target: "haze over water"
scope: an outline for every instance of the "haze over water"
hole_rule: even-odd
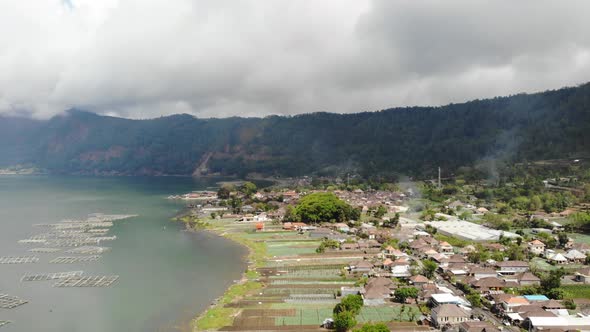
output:
[[[14,309],[0,309],[0,320],[14,321],[3,327],[3,331],[58,331],[62,332],[77,331],[93,332],[116,331],[175,331],[174,326],[186,326],[194,314],[202,311],[236,279],[240,278],[245,266],[245,249],[225,239],[203,232],[194,234],[181,231],[181,226],[170,221],[183,204],[165,199],[166,195],[202,189],[216,184],[212,181],[197,181],[186,178],[163,178],[125,177],[117,178],[32,176],[0,176],[0,256],[38,256],[41,262],[32,264],[0,265],[0,292],[26,299],[30,302]],[[111,247],[111,251],[103,254],[98,262],[67,264],[48,264],[51,259],[58,256],[73,256],[62,251],[54,254],[30,253],[27,249],[43,246],[18,244],[18,240],[47,231],[31,225],[38,223],[54,223],[63,219],[84,218],[91,213],[118,214],[138,214],[138,217],[115,222],[108,235],[117,235],[117,240],[103,242],[101,246]],[[113,286],[105,288],[52,288],[52,281],[32,282],[19,282],[24,273],[45,273],[70,271],[83,270],[85,275],[120,275],[119,279]]]

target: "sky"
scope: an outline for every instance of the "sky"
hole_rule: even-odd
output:
[[[371,111],[400,106],[448,104],[490,97],[573,86],[590,81],[590,1],[500,0],[405,0],[105,0],[0,0],[0,114],[21,114],[38,118],[47,118],[71,108],[130,118],[149,118],[178,113],[188,113],[200,117],[288,115],[323,111],[341,113]]]

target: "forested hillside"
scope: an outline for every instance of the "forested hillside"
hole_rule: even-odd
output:
[[[590,83],[574,88],[474,101],[438,107],[411,107],[353,114],[314,113],[289,117],[199,119],[185,114],[148,120],[133,120],[102,116],[74,110],[46,121],[6,118],[0,118],[0,162],[1,166],[29,163],[56,173],[85,174],[138,174],[161,175],[168,174],[189,175],[195,173],[201,175],[216,173],[241,176],[253,172],[272,175],[330,174],[348,172],[359,172],[364,175],[385,174],[432,175],[438,165],[448,171],[486,159],[505,158],[514,161],[586,156],[590,151]]]

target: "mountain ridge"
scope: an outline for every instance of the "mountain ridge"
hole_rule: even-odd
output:
[[[319,112],[289,116],[269,116],[262,118],[199,118],[186,114],[139,120],[106,116],[75,109],[47,120],[0,117],[0,165],[31,164],[54,173],[73,174],[137,175],[229,175],[244,176],[250,173],[286,176],[356,172],[364,176],[405,175],[425,176],[433,174],[439,165],[449,172],[464,166],[472,166],[483,160],[498,159],[513,161],[564,158],[590,153],[590,83],[578,86],[530,94],[520,94],[439,106],[414,106],[348,114]]]

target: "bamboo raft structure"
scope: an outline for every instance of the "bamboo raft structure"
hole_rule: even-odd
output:
[[[109,247],[89,246],[81,246],[83,247],[79,247],[67,250],[66,253],[77,254],[81,254],[94,255],[101,254],[110,250],[110,248]]]
[[[99,239],[91,238],[88,238],[84,239],[59,239],[48,241],[45,243],[48,245],[58,247],[77,247],[91,245],[97,245],[101,242],[100,241]]]
[[[39,244],[41,243],[43,244],[47,241],[44,239],[24,239],[17,242],[20,244]]]
[[[28,303],[28,301],[19,298],[15,296],[11,296],[6,294],[0,294],[0,308],[7,309],[12,309],[21,305]]]
[[[28,250],[30,251],[28,252],[39,253],[53,253],[61,251],[63,249],[57,248],[33,248]]]
[[[52,287],[106,287],[111,286],[114,282],[118,280],[119,276],[117,275],[108,275],[106,276],[79,276],[62,279],[55,283]]]
[[[71,264],[81,262],[93,262],[98,260],[103,256],[97,255],[94,255],[90,256],[61,256],[54,259],[49,262],[49,263],[54,264]]]
[[[21,282],[32,281],[44,281],[49,280],[64,279],[72,277],[79,277],[83,275],[83,271],[71,271],[67,272],[48,273],[36,274],[26,274],[21,278]]]
[[[0,257],[0,264],[18,264],[33,263],[37,263],[39,260],[39,258],[34,256],[30,256],[14,257],[8,256],[6,257]]]

